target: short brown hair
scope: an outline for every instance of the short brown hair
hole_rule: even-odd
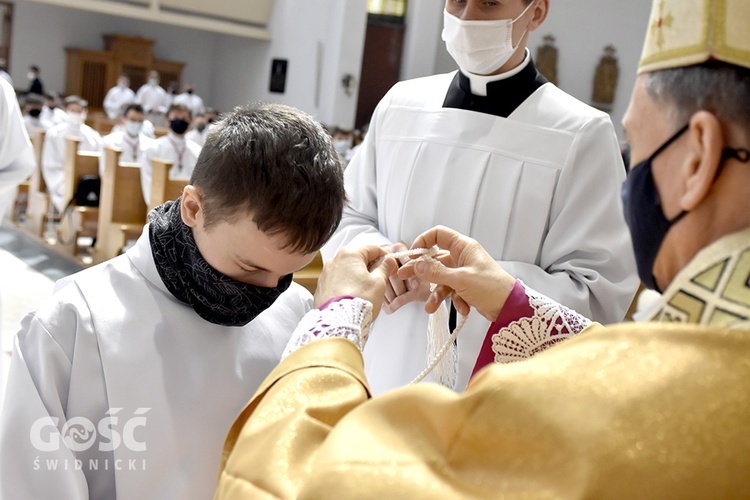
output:
[[[287,240],[287,247],[302,254],[317,251],[332,235],[340,222],[346,199],[342,168],[330,138],[321,125],[306,114],[294,108],[278,104],[261,104],[238,107],[215,123],[207,137],[191,178],[191,183],[197,187],[203,200],[204,220],[206,228],[219,221],[229,221],[241,214],[251,215],[260,230],[268,234],[283,234]]]

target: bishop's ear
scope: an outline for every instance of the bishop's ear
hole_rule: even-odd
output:
[[[181,215],[184,223],[190,227],[197,227],[203,218],[202,203],[200,192],[194,185],[187,185],[184,189],[182,194],[181,211]]]
[[[721,123],[715,115],[707,111],[699,111],[692,116],[688,132],[689,150],[683,169],[685,189],[681,199],[681,209],[688,211],[693,210],[703,202],[710,192],[722,165],[722,153],[724,145],[724,137]]]

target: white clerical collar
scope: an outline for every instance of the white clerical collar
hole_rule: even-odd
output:
[[[469,79],[471,86],[471,93],[478,96],[487,96],[487,84],[498,81],[507,79],[521,72],[530,63],[531,59],[529,48],[525,49],[525,57],[521,64],[514,68],[506,72],[495,75],[478,75],[466,72],[462,70],[460,71]]]

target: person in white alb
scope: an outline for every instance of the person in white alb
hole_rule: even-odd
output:
[[[24,123],[29,137],[33,137],[35,133],[36,129],[45,129],[47,128],[44,122],[40,118],[44,102],[44,97],[34,94],[29,94],[24,97]]]
[[[150,121],[156,126],[162,126],[165,122],[164,118],[170,103],[170,99],[167,93],[160,85],[160,80],[159,73],[155,71],[150,71],[147,82],[139,88],[136,94],[135,103],[141,104],[146,112],[147,118]]]
[[[113,131],[103,138],[103,147],[112,147],[122,150],[119,159],[121,163],[135,163],[140,164],[142,157],[142,152],[149,147],[153,139],[145,135],[142,130],[145,118],[145,114],[142,106],[135,104],[130,104],[125,109],[124,114],[120,117],[123,123],[121,128]],[[104,167],[105,155],[103,150],[100,159],[100,175],[104,176]]]
[[[40,115],[40,119],[44,127],[48,129],[53,127],[56,125],[67,122],[67,115],[65,111],[60,108],[57,96],[51,93],[45,95],[45,102]]]
[[[477,239],[509,273],[545,295],[597,321],[608,323],[622,320],[639,285],[627,228],[621,217],[619,195],[625,172],[611,118],[561,91],[538,72],[526,46],[528,34],[538,29],[546,19],[550,0],[510,0],[502,2],[445,1],[443,38],[460,71],[397,83],[380,102],[373,115],[366,139],[344,173],[350,202],[335,236],[323,249],[323,259],[330,259],[339,247],[372,243],[402,249],[428,228],[441,224]],[[370,386],[377,393],[411,382],[426,366],[428,316],[422,310],[429,286],[414,280],[393,279],[386,296],[385,312],[377,321],[364,354]],[[470,314],[447,361],[458,358],[454,389],[463,390],[472,372],[489,322],[478,314]]]
[[[204,103],[201,97],[195,93],[194,86],[192,83],[185,84],[183,93],[179,94],[174,98],[173,103],[183,104],[189,108],[194,116],[196,116],[204,114],[206,110]]]
[[[130,83],[128,76],[123,74],[118,77],[117,84],[108,91],[104,99],[103,104],[106,113],[110,120],[115,120],[122,116],[123,111],[127,105],[134,103],[136,98],[135,92],[129,87]]]
[[[53,206],[58,212],[62,212],[68,200],[63,200],[64,174],[64,162],[67,143],[66,137],[79,137],[78,151],[101,152],[103,144],[100,134],[92,128],[85,124],[88,106],[88,102],[76,95],[66,97],[64,102],[67,119],[67,123],[62,123],[47,130],[42,151],[42,174]]]
[[[190,179],[192,173],[201,150],[201,146],[185,138],[186,133],[192,121],[192,115],[188,108],[180,104],[172,104],[169,109],[167,114],[170,129],[167,135],[151,141],[151,145],[143,150],[141,162],[141,182],[144,199],[148,205],[150,200],[151,182],[153,169],[151,163],[151,159],[156,158],[172,161],[173,165],[169,173],[169,179]]]
[[[26,179],[32,172],[35,166],[35,161],[32,146],[24,125],[14,89],[8,82],[0,78],[0,222],[4,217],[4,209],[11,203],[14,196],[16,186]],[[0,409],[3,405],[4,386],[3,375],[3,362],[4,354],[0,349]],[[2,305],[0,302],[0,326],[1,324]],[[0,277],[1,286],[11,286],[7,283],[3,283]],[[0,332],[0,345],[2,345],[2,337]]]
[[[22,319],[10,366],[6,402],[0,417],[0,499],[207,499],[213,496],[226,431],[248,398],[280,360],[294,327],[312,306],[312,294],[292,281],[292,274],[308,264],[338,224],[346,200],[342,173],[331,143],[321,125],[302,112],[283,105],[238,107],[220,123],[208,140],[190,183],[179,198],[151,210],[148,223],[135,246],[120,256],[59,281],[53,297]]]

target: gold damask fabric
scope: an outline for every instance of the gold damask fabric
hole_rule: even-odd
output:
[[[317,340],[293,353],[272,373],[234,425],[228,437],[216,495],[216,499],[281,498],[339,499],[614,498],[740,498],[750,496],[750,398],[746,387],[750,376],[750,335],[745,331],[685,324],[629,323],[606,328],[595,324],[576,337],[524,361],[506,365],[490,365],[476,375],[463,395],[434,384],[409,385],[369,400],[361,355],[352,343],[343,339]]]
[[[750,228],[727,236],[702,250],[677,276],[664,293],[664,297],[651,319],[657,321],[688,323],[712,326],[750,329]]]
[[[699,64],[709,60],[717,60],[743,67],[750,67],[750,30],[747,25],[750,18],[750,0],[654,0],[646,37],[638,71],[640,73]]]

